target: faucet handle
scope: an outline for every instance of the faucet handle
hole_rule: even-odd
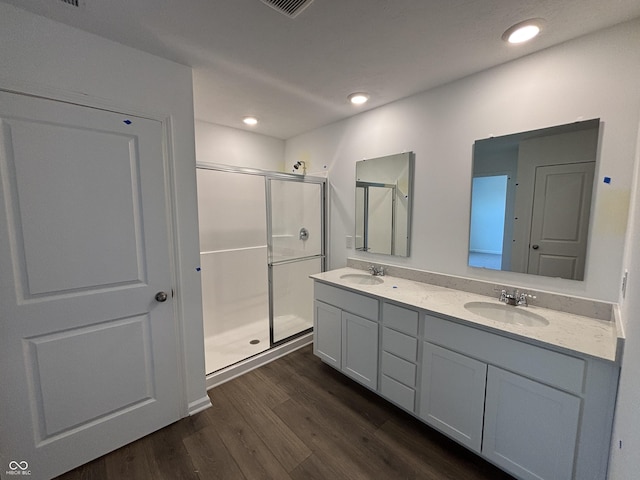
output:
[[[368,269],[370,273],[374,276],[383,276],[384,274],[384,267],[382,266],[377,267],[374,265],[370,265]]]
[[[500,294],[499,301],[502,302],[506,302],[507,300],[507,293],[506,289],[501,289]]]
[[[534,295],[528,294],[525,292],[521,292],[518,297],[517,305],[526,306],[528,305],[528,299],[534,299],[538,298]]]

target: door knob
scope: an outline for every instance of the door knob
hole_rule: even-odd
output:
[[[534,245],[531,247],[535,250],[539,249],[539,245]]]
[[[167,300],[168,296],[166,292],[160,291],[155,296],[155,300],[159,302],[164,302]]]

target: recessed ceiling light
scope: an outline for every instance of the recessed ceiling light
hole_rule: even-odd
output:
[[[245,116],[243,119],[243,123],[250,126],[254,126],[258,123],[258,119],[256,117],[250,116]]]
[[[367,102],[369,98],[369,94],[362,92],[357,92],[349,95],[348,98],[351,103],[355,105],[361,105]]]
[[[516,44],[523,43],[530,40],[538,35],[541,29],[542,19],[530,19],[514,25],[505,31],[501,38],[508,43]]]

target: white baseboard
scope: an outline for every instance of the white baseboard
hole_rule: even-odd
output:
[[[313,333],[311,332],[287,343],[271,349],[217,372],[207,375],[206,380],[206,386],[207,390],[224,383],[252,370],[260,367],[309,344],[313,343]]]
[[[193,415],[207,409],[212,406],[212,405],[208,396],[205,396],[197,400],[189,403],[188,408],[188,414]]]

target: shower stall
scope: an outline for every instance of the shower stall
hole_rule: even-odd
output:
[[[321,178],[199,163],[197,173],[206,372],[211,374],[309,333],[313,325],[313,285],[309,275],[325,271],[325,210],[326,180]]]

